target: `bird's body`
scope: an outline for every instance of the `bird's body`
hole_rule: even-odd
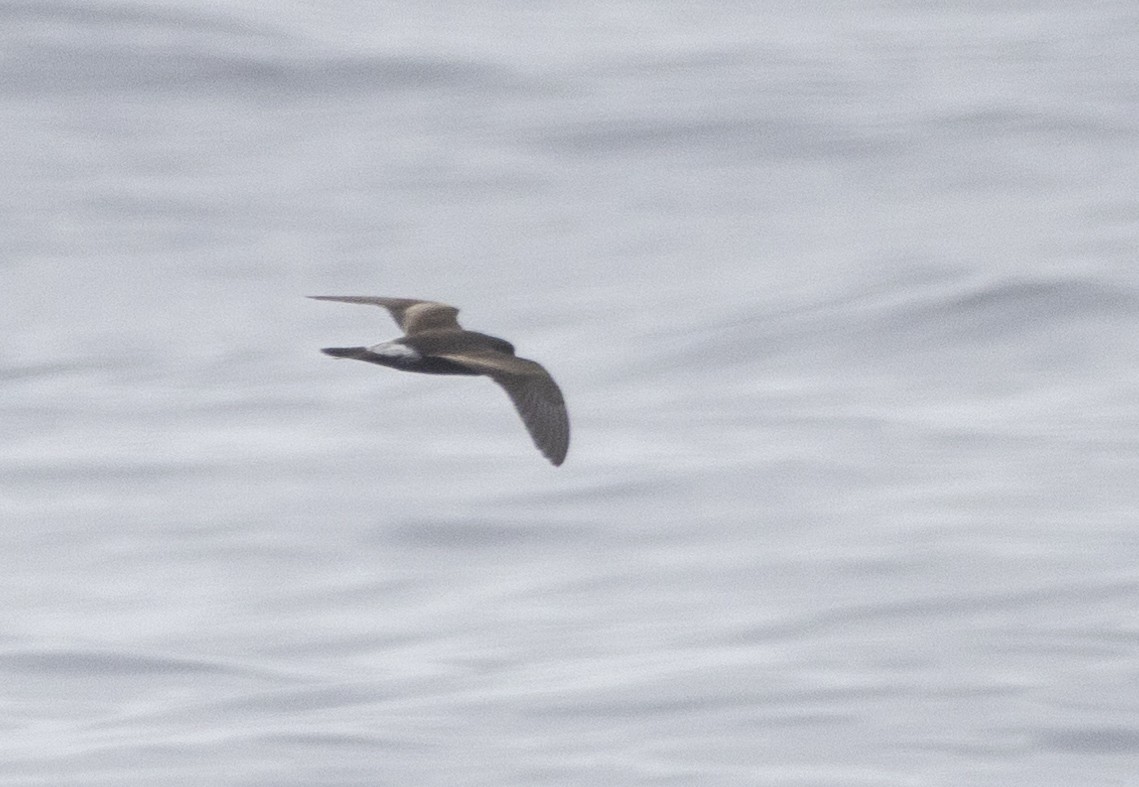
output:
[[[386,308],[406,334],[402,337],[370,346],[322,349],[324,353],[334,357],[351,358],[410,372],[451,375],[484,375],[490,377],[506,390],[539,450],[556,466],[562,463],[568,450],[569,438],[569,422],[562,393],[548,372],[538,363],[515,355],[514,346],[505,340],[477,332],[464,330],[457,321],[458,308],[443,304],[420,300],[363,296],[309,296],[315,299],[375,305]]]

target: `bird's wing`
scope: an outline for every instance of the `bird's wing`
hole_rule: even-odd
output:
[[[447,329],[462,330],[456,318],[459,310],[455,307],[435,302],[411,299],[364,296],[307,296],[314,299],[381,306],[387,309],[401,329],[409,335],[426,330],[437,329]]]
[[[562,464],[568,451],[570,431],[568,415],[563,395],[555,381],[541,365],[533,361],[501,353],[487,352],[483,353],[444,355],[438,356],[490,377],[506,390],[538,449],[556,466]]]

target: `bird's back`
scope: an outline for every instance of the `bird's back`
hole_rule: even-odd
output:
[[[425,355],[459,355],[484,352],[495,352],[511,355],[515,354],[514,346],[505,340],[478,332],[462,330],[430,330],[403,337],[399,341]]]

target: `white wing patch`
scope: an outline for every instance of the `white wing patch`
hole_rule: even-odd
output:
[[[401,358],[411,360],[419,360],[422,358],[421,354],[412,348],[397,341],[390,341],[377,344],[368,348],[369,351],[375,354],[391,358]]]

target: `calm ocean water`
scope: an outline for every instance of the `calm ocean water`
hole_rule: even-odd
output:
[[[1139,770],[1139,10],[1131,3],[811,3],[367,4],[0,2],[0,239],[0,784],[437,785],[1134,785]],[[406,375],[320,356],[319,347],[380,341],[400,333],[381,310],[304,300],[306,293],[427,297],[461,306],[464,326],[507,338],[550,369],[566,391],[575,433],[566,465],[555,470],[534,450],[503,393],[487,380]]]

